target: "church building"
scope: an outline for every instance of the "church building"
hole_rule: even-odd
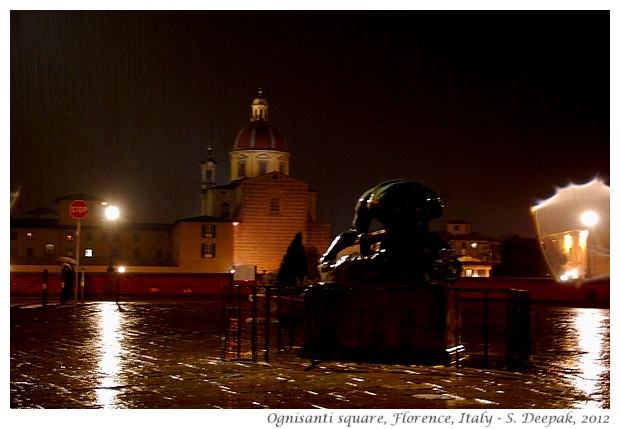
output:
[[[258,273],[277,271],[290,243],[299,231],[302,235],[302,240],[307,253],[321,255],[328,247],[331,240],[330,225],[319,223],[316,216],[317,191],[310,188],[306,182],[290,175],[289,164],[291,154],[285,139],[269,119],[269,104],[260,89],[257,96],[252,102],[250,122],[237,134],[230,155],[230,183],[217,185],[216,178],[217,162],[210,147],[207,159],[202,163],[201,204],[203,215],[231,221],[233,225],[233,258],[236,266],[255,266]]]

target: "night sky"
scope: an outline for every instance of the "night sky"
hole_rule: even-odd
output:
[[[447,211],[432,227],[438,230],[447,219],[471,222],[473,230],[499,239],[510,235],[535,236],[528,208],[571,182],[585,183],[597,176],[610,183],[610,15],[608,11],[513,11],[499,12],[477,11],[311,11],[181,11],[43,11],[12,12],[10,34],[10,188],[20,191],[13,215],[42,206],[53,208],[55,197],[78,192],[90,193],[119,205],[127,221],[172,223],[178,219],[200,215],[200,162],[206,158],[209,144],[219,162],[218,183],[229,183],[229,154],[237,133],[249,122],[251,102],[260,86],[270,104],[270,120],[283,134],[291,151],[291,174],[319,191],[319,221],[331,224],[334,235],[349,227],[356,198],[365,190],[387,179],[402,178],[418,181],[439,192]]]

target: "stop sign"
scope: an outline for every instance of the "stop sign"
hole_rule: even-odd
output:
[[[87,202],[83,200],[75,200],[69,204],[69,213],[73,218],[78,220],[83,219],[88,215],[89,211],[89,207]]]

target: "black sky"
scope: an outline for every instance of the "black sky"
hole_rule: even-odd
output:
[[[337,233],[349,226],[355,201],[364,190],[386,179],[403,178],[420,181],[441,194],[447,211],[434,227],[451,218],[471,222],[474,230],[500,238],[515,233],[531,237],[534,233],[529,213],[530,204],[552,195],[556,186],[586,182],[598,175],[610,183],[610,11],[458,11],[246,11],[20,11],[11,11],[11,145],[10,162],[11,192],[22,186],[15,214],[44,205],[52,208],[55,197],[82,191],[116,202],[133,221],[168,222],[199,215],[200,165],[211,144],[219,161],[218,182],[229,182],[228,155],[238,131],[249,122],[250,104],[260,86],[270,102],[270,119],[285,137],[291,151],[291,174],[319,190],[319,217]]]

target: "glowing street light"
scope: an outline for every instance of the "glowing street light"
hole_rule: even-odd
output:
[[[105,215],[107,219],[113,221],[118,219],[120,215],[120,212],[117,206],[108,206],[105,210]]]
[[[597,213],[593,212],[595,211],[588,210],[588,211],[583,212],[580,217],[582,224],[588,228],[592,227],[597,224],[599,219]]]

